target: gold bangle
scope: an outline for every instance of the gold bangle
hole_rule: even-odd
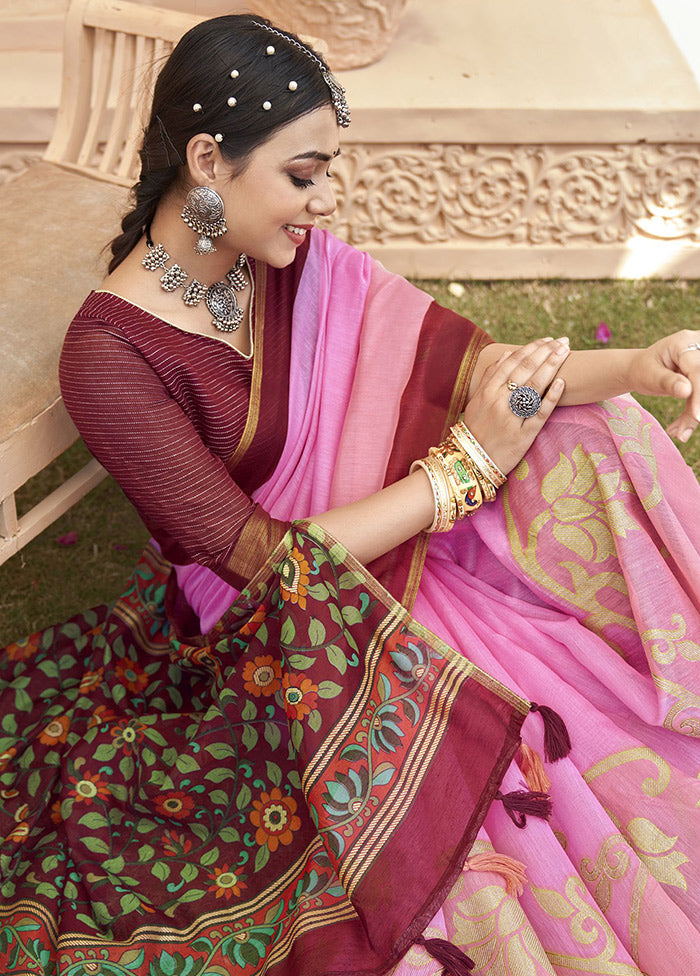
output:
[[[435,508],[433,521],[425,531],[430,532],[445,532],[452,528],[455,518],[454,506],[444,479],[440,477],[441,472],[430,457],[412,462],[409,474],[420,468],[424,470],[429,480],[433,494]]]
[[[470,457],[478,469],[493,485],[496,489],[506,482],[506,477],[486,452],[463,421],[460,421],[452,427],[451,431],[457,443]]]

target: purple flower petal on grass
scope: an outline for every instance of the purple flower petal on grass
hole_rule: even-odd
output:
[[[128,548],[128,546],[123,544],[114,544],[113,546],[113,550],[118,551],[126,551]]]
[[[71,546],[75,545],[78,539],[78,535],[76,531],[72,531],[60,536],[55,540],[57,544],[64,546]]]
[[[596,341],[603,343],[609,343],[611,336],[611,332],[606,323],[601,321],[598,326],[596,332],[595,337]]]

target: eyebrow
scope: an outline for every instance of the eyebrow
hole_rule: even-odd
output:
[[[305,153],[299,154],[292,159],[291,161],[305,159],[316,159],[323,162],[328,162],[339,156],[341,152],[339,147],[334,153],[330,155],[319,151],[310,151]]]

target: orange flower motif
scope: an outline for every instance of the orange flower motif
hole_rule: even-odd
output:
[[[17,824],[7,836],[4,840],[9,841],[13,841],[17,843],[24,843],[28,838],[30,830],[29,824],[23,821]]]
[[[88,723],[88,728],[111,721],[116,717],[115,713],[110,710],[106,705],[99,705],[94,710]]]
[[[253,637],[264,621],[266,617],[266,610],[265,606],[261,604],[252,616],[241,628],[238,634],[243,637]]]
[[[148,675],[138,663],[127,659],[122,659],[115,665],[115,672],[118,680],[135,694],[140,693],[148,684],[150,679]]]
[[[5,652],[12,661],[29,659],[39,650],[39,643],[37,637],[27,637],[9,645],[5,648]]]
[[[300,551],[295,546],[290,556],[285,559],[280,569],[280,584],[281,594],[284,601],[289,601],[293,604],[298,604],[301,609],[306,609],[306,599],[310,569],[308,561],[304,559]]]
[[[81,780],[74,777],[69,777],[70,781],[74,784],[74,789],[71,791],[74,795],[76,800],[91,805],[95,798],[106,799],[109,797],[108,782],[99,778],[99,774],[92,775],[87,771]]]
[[[55,824],[59,824],[63,822],[63,819],[61,811],[61,800],[56,800],[51,806],[51,821]]]
[[[255,837],[256,843],[261,846],[267,845],[271,853],[276,851],[279,844],[287,846],[293,841],[293,833],[301,827],[301,819],[296,815],[297,803],[293,797],[284,796],[279,787],[274,787],[270,794],[262,792],[259,799],[253,802],[254,811],[250,814],[250,822],[257,828]]]
[[[284,696],[288,714],[292,719],[301,719],[317,707],[318,701],[318,686],[303,674],[293,674],[285,673],[282,684],[284,692]]]
[[[280,662],[275,660],[270,654],[262,656],[255,657],[253,661],[246,662],[243,671],[244,689],[255,697],[265,696],[270,698],[281,686],[281,667]]]
[[[168,818],[183,819],[187,817],[194,807],[194,799],[189,795],[181,791],[172,791],[159,795],[155,801],[157,814]]]
[[[215,882],[208,890],[215,892],[217,898],[223,898],[227,900],[234,896],[238,898],[247,886],[240,876],[236,875],[226,864],[219,868],[214,868],[214,874],[210,873],[208,877]]]
[[[70,725],[70,720],[68,716],[64,715],[52,720],[43,730],[39,735],[39,741],[45,745],[52,745],[65,742]]]
[[[17,752],[17,748],[13,746],[8,749],[0,754],[0,772],[2,772],[8,765],[16,754]]]
[[[80,683],[79,688],[80,693],[86,694],[100,685],[104,676],[104,667],[100,667],[97,671],[87,671],[83,676]]]

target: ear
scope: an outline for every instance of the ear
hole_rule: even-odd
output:
[[[223,161],[218,145],[213,137],[207,133],[202,133],[194,136],[188,142],[186,152],[186,159],[189,175],[195,185],[206,185],[214,182],[221,169]]]

